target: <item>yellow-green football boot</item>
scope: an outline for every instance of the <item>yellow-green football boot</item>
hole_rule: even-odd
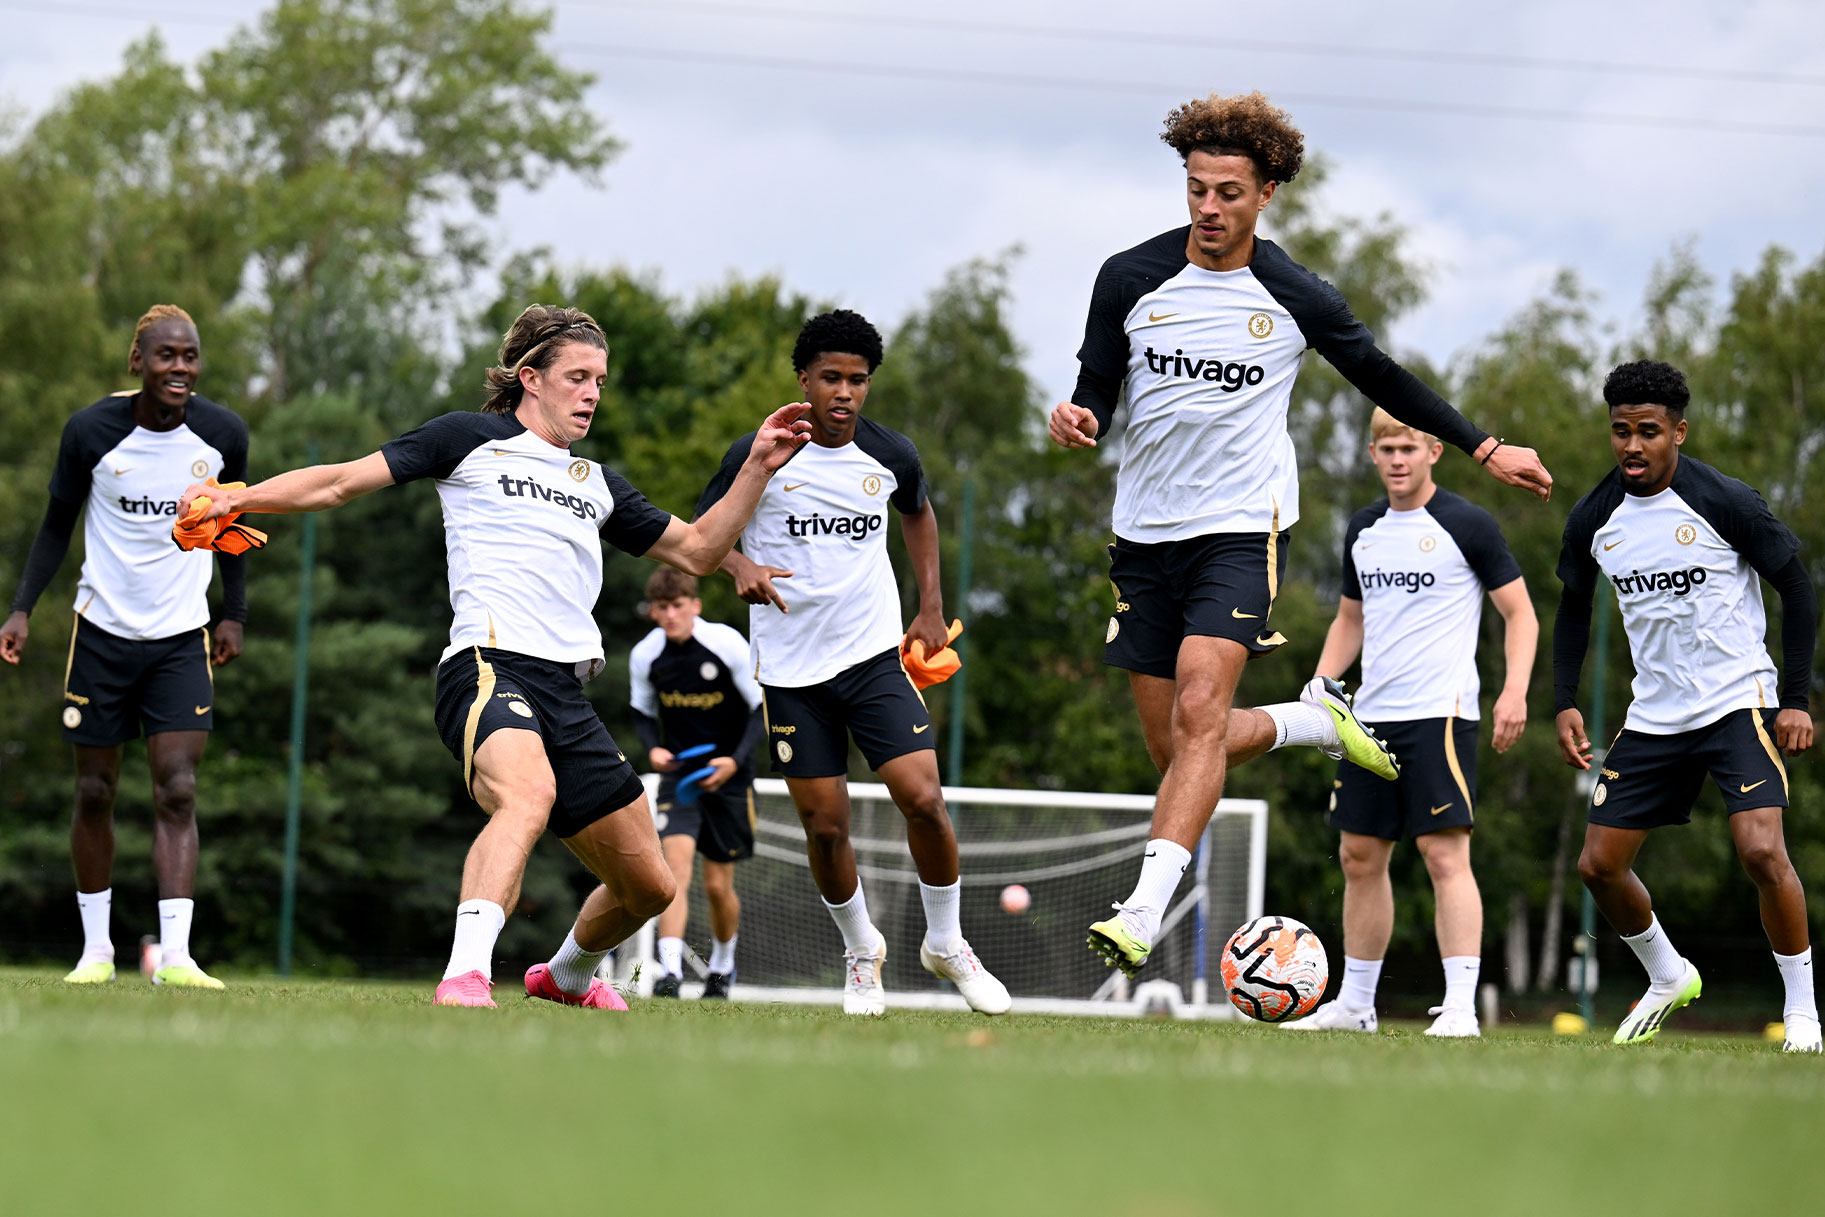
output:
[[[1105,959],[1107,964],[1118,967],[1129,977],[1135,977],[1150,957],[1151,944],[1142,941],[1134,935],[1120,915],[1121,906],[1117,905],[1117,915],[1106,920],[1092,923],[1086,941],[1091,948]]]
[[[64,983],[76,985],[91,985],[108,983],[115,979],[116,971],[114,962],[110,960],[94,960],[87,963],[81,963],[62,978]]]
[[[219,990],[226,988],[222,981],[210,976],[194,963],[168,965],[158,968],[153,974],[152,981],[153,985]]]
[[[1327,677],[1314,677],[1301,693],[1300,702],[1321,709],[1331,715],[1339,741],[1334,747],[1326,746],[1320,749],[1335,759],[1345,759],[1383,779],[1393,781],[1399,777],[1399,764],[1391,749],[1356,717],[1350,697],[1339,682]]]
[[[1653,985],[1623,1020],[1613,1038],[1613,1042],[1618,1045],[1644,1043],[1653,1040],[1668,1015],[1699,997],[1702,992],[1702,979],[1696,968],[1688,961],[1684,961],[1683,971],[1673,985],[1663,989]]]

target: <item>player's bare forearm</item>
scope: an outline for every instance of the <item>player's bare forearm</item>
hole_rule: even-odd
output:
[[[1318,675],[1340,680],[1359,656],[1364,638],[1364,626],[1361,601],[1345,597],[1340,599],[1338,612],[1328,630],[1316,671]]]
[[[338,507],[358,497],[392,484],[394,479],[383,455],[377,452],[351,462],[306,467],[285,473],[241,489],[233,490],[197,484],[188,488],[179,501],[178,516],[186,515],[194,498],[205,495],[211,502],[204,519],[216,519],[233,512],[280,514],[311,512]]]
[[[1504,694],[1515,693],[1524,701],[1530,685],[1532,669],[1536,659],[1540,628],[1537,616],[1523,580],[1518,579],[1490,593],[1491,600],[1504,620],[1504,644],[1506,671]]]
[[[929,499],[919,510],[902,517],[902,532],[913,567],[920,598],[920,607],[907,632],[909,640],[915,639],[922,643],[928,655],[936,653],[948,645],[942,596],[938,528]]]
[[[696,576],[703,577],[722,569],[734,552],[734,546],[753,514],[773,472],[759,459],[751,455],[744,463],[725,494],[692,523],[675,520],[647,554]]]

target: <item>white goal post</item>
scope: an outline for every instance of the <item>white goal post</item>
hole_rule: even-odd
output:
[[[1216,955],[1236,927],[1262,914],[1268,805],[1261,800],[1223,799],[1168,912],[1148,966],[1134,990],[1085,946],[1085,931],[1133,888],[1153,809],[1153,796],[945,786],[944,793],[960,846],[963,930],[985,965],[1009,986],[1017,1013],[1235,1018],[1215,976]],[[782,779],[762,778],[754,783],[756,855],[737,864],[736,889],[742,903],[735,1001],[840,1004],[843,944],[812,883],[801,826]],[[882,784],[851,782],[852,840],[871,916],[889,940],[884,982],[890,1008],[967,1009],[952,987],[920,969],[917,948],[925,927],[916,874],[906,845],[903,819]],[[649,995],[656,975],[653,922],[616,952],[611,978],[627,994]],[[684,995],[699,993],[711,934],[699,876],[692,884]],[[1031,904],[1021,913],[1004,912],[1002,894],[1012,884],[1026,887]],[[650,801],[656,796],[658,777],[645,776]]]

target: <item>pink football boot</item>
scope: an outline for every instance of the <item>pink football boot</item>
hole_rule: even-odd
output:
[[[629,1008],[616,990],[598,978],[593,978],[587,992],[582,995],[571,994],[561,989],[552,978],[548,964],[540,963],[529,968],[525,975],[526,992],[528,996],[580,1007],[624,1012]]]
[[[497,1008],[491,996],[492,981],[478,969],[442,981],[437,987],[434,998],[434,1004],[447,1006]]]

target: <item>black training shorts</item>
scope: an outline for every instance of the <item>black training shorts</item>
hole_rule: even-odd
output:
[[[556,796],[548,826],[558,838],[570,837],[597,820],[636,801],[644,793],[640,780],[584,695],[573,666],[503,650],[472,647],[452,655],[439,666],[436,683],[436,722],[442,740],[464,767],[465,786],[473,793],[474,755],[491,733],[506,727],[539,733],[556,782]]]
[[[1343,831],[1394,841],[1451,828],[1473,827],[1478,727],[1476,720],[1446,717],[1403,721],[1383,721],[1367,724],[1391,747],[1400,764],[1400,776],[1391,783],[1348,761],[1339,762],[1328,820],[1331,826]]]
[[[1183,540],[1143,544],[1118,538],[1109,548],[1116,605],[1107,627],[1105,662],[1111,666],[1158,677],[1174,678],[1181,644],[1188,635],[1227,638],[1244,645],[1254,656],[1268,653],[1286,641],[1268,622],[1285,565],[1288,533],[1215,533]]]
[[[1686,824],[1707,772],[1721,790],[1728,813],[1788,805],[1787,775],[1772,732],[1777,709],[1739,709],[1707,726],[1687,732],[1659,736],[1623,729],[1604,757],[1591,799],[1589,823],[1619,828],[1646,829]]]
[[[657,795],[655,811],[660,838],[682,835],[694,838],[699,853],[708,861],[730,863],[753,856],[756,819],[752,790],[752,774],[739,768],[727,783],[713,791],[701,791],[696,801],[686,804],[676,801],[676,787],[680,774],[663,774]]]
[[[763,686],[768,745],[775,772],[794,778],[837,776],[848,772],[848,739],[851,734],[870,768],[876,770],[892,759],[916,751],[935,748],[931,720],[921,696],[904,669],[897,647],[843,671],[825,682],[802,687]]]
[[[104,630],[78,616],[75,621],[67,666],[62,717],[64,739],[81,746],[112,747],[146,734],[212,729],[214,700],[209,631],[204,627],[159,640],[130,640]]]

